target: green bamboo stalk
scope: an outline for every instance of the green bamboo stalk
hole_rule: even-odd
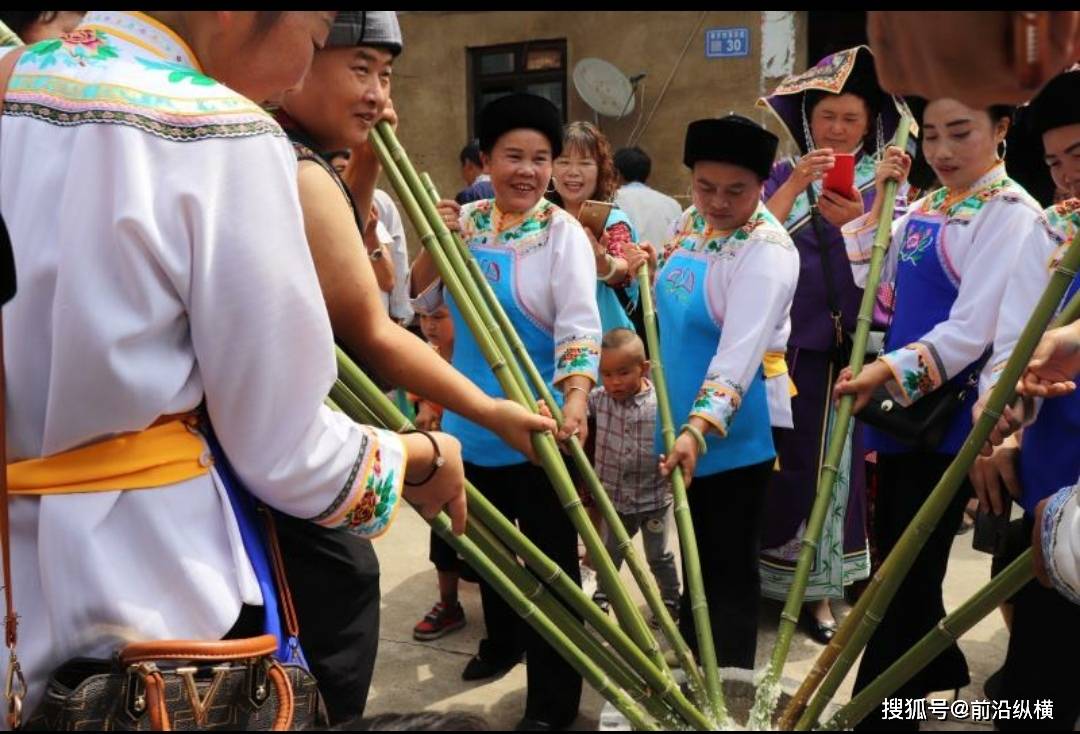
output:
[[[623,631],[586,596],[581,588],[481,494],[468,482],[466,486],[471,523],[483,524],[516,554],[522,558],[530,569],[541,578],[577,613],[583,616],[644,679],[647,684],[671,705],[688,724],[703,730],[711,729],[712,723],[686,699],[679,688],[654,665]],[[363,401],[366,413],[358,415],[374,418],[370,422],[400,432],[412,429],[412,424],[402,416],[395,406],[341,349],[337,352],[341,389],[353,396],[352,400],[345,399],[346,404]]]
[[[804,600],[810,573],[814,563],[823,527],[832,501],[838,469],[848,435],[854,406],[854,395],[845,395],[840,400],[824,460],[820,470],[815,500],[805,529],[795,572],[780,619],[777,636],[769,666],[758,688],[750,721],[752,728],[769,728],[773,711],[780,692],[777,684],[787,659]],[[873,246],[869,273],[861,301],[849,366],[854,377],[861,372],[871,325],[873,310],[887,249],[891,241],[893,215],[898,181],[889,179],[885,184],[882,194],[881,209]],[[902,115],[893,145],[905,151],[912,121],[908,115]]]
[[[723,725],[729,722],[721,690],[721,683],[696,540],[682,468],[676,467],[671,476],[675,517],[685,569],[685,582],[690,598],[694,624],[698,639],[699,654],[705,671],[706,687],[715,718]],[[675,442],[675,434],[657,327],[657,320],[652,294],[647,265],[643,264],[637,274],[651,367],[650,371],[656,392],[665,453],[671,455]]]
[[[21,38],[4,23],[0,21],[0,47],[21,46],[25,45]]]
[[[712,722],[690,703],[671,679],[664,676],[624,632],[582,592],[581,588],[560,568],[506,518],[479,492],[467,481],[470,520],[469,531],[475,526],[493,534],[525,560],[527,566],[569,603],[572,610],[582,615],[643,678],[654,694],[663,698],[688,723],[700,730],[712,729]],[[340,349],[337,353],[339,376],[335,389],[342,403],[350,407],[347,412],[356,420],[385,427],[397,432],[408,431],[413,426],[374,382]],[[580,627],[580,622],[569,617],[573,625]]]
[[[602,669],[569,640],[564,632],[519,589],[498,567],[494,561],[486,556],[469,537],[454,536],[449,518],[442,512],[429,522],[435,532],[469,563],[507,602],[522,619],[536,630],[546,642],[556,649],[595,690],[612,703],[631,723],[636,730],[657,730],[659,726],[622,689],[616,686]]]
[[[381,122],[372,133],[370,139],[386,173],[433,258],[438,269],[505,394],[512,400],[534,411],[538,409],[511,354],[499,350],[498,342],[500,333],[468,273],[467,268],[454,268],[452,257],[456,254],[449,232],[433,204],[427,196],[416,172],[389,125]],[[635,641],[661,670],[667,668],[655,639],[650,633],[639,611],[619,582],[617,571],[584,509],[553,437],[549,433],[533,436],[534,447],[559,499],[597,567],[597,572],[620,622]]]
[[[915,516],[864,592],[872,596],[864,611],[859,610],[862,600],[844,621],[826,651],[834,648],[840,631],[853,630],[842,638],[846,643],[812,701],[796,725],[796,729],[806,729],[813,725],[879,623],[900,584],[962,483],[1006,405],[1014,398],[1016,385],[1064,294],[1080,268],[1080,234],[1078,234],[1059,263],[1023,331],[997,383],[989,395],[984,410],[965,442],[931,494]]]
[[[1072,297],[1059,314],[1054,323],[1054,327],[1058,327],[1070,324],[1080,318],[1080,290],[1072,296]]]
[[[666,704],[663,699],[650,689],[626,662],[596,640],[574,616],[564,608],[538,579],[519,565],[517,559],[502,545],[491,531],[473,518],[468,525],[467,535],[487,557],[493,560],[500,569],[581,651],[592,660],[614,680],[615,684],[624,690],[637,702],[643,705],[651,716],[665,724],[665,728],[680,728],[686,724]]]
[[[604,520],[614,534],[617,547],[623,551],[625,560],[650,609],[658,621],[665,636],[681,661],[695,696],[703,706],[706,700],[704,681],[689,648],[662,599],[659,588],[653,575],[637,552],[606,490],[597,475],[577,437],[572,437],[569,442],[572,457],[579,472],[585,479]],[[543,379],[476,260],[456,233],[451,233],[455,255],[450,256],[469,272],[497,326],[495,333],[503,335],[508,343],[508,349],[527,373],[534,389],[550,408],[556,423],[562,427],[563,415],[547,384]],[[423,172],[421,180],[430,202],[439,202],[439,195],[429,175]]]
[[[824,728],[828,730],[846,730],[857,724],[883,700],[909,680],[970,629],[1026,584],[1034,577],[1032,565],[1032,552],[1030,548],[952,613],[943,619],[914,646],[838,711]]]

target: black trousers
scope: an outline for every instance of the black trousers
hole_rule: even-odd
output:
[[[566,726],[577,717],[582,689],[582,679],[578,673],[504,602],[494,589],[481,579],[479,583],[487,633],[487,637],[480,642],[479,653],[484,660],[497,664],[517,660],[524,651],[527,658],[527,696],[525,716],[560,726]],[[466,474],[478,490],[511,521],[516,521],[522,532],[580,585],[580,575],[577,554],[577,536],[543,470],[528,463],[496,468],[487,468],[465,463]]]
[[[379,634],[380,578],[379,564],[371,542],[344,531],[327,529],[308,521],[273,512],[287,576],[299,622],[301,646],[325,701],[331,724],[362,716],[373,674]]]
[[[1013,620],[999,698],[1010,701],[1028,701],[1032,707],[1035,701],[1052,701],[1052,718],[1031,718],[1011,720],[997,719],[994,725],[1001,730],[1019,730],[1070,731],[1080,715],[1080,683],[1074,669],[1080,657],[1080,608],[1053,589],[1047,589],[1033,579],[1012,597],[1014,607]],[[1022,522],[1023,533],[1017,535],[1017,546],[1010,555],[1014,557],[1030,547],[1033,518],[1025,515]]]
[[[973,491],[966,479],[914,562],[866,647],[854,685],[855,693],[865,687],[910,649],[945,616],[942,588],[951,548],[962,519],[964,508]],[[872,529],[882,560],[886,558],[952,461],[953,455],[914,451],[901,454],[878,454],[878,494]],[[921,698],[930,692],[960,688],[971,682],[966,660],[955,642],[890,697],[909,699]],[[879,705],[857,726],[856,730],[904,729],[917,730],[919,721],[884,720]]]
[[[687,492],[699,554],[700,567],[710,616],[711,629],[719,665],[753,669],[756,653],[760,584],[758,560],[766,496],[774,460],[711,475],[695,477]],[[696,655],[698,650],[684,560],[679,630]]]

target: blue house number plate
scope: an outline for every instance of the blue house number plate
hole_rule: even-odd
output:
[[[733,28],[719,28],[707,29],[705,35],[705,58],[727,58],[748,56],[750,51],[750,33],[748,27],[735,27]]]

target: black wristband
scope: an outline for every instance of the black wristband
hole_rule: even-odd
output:
[[[442,456],[437,442],[433,436],[428,432],[420,429],[413,429],[402,432],[404,434],[409,434],[418,433],[423,435],[431,441],[435,452],[435,456],[430,473],[423,479],[417,482],[411,482],[404,480],[405,486],[420,486],[430,481],[434,476],[440,467],[446,463]]]

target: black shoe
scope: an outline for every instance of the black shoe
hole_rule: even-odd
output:
[[[477,653],[467,664],[462,674],[462,679],[466,681],[472,681],[500,677],[504,675],[520,662],[520,657],[516,659],[499,663],[492,663],[482,658]]]
[[[804,612],[803,617],[804,624],[810,637],[817,642],[824,645],[828,644],[834,636],[837,629],[837,625],[835,621],[827,622],[822,622],[811,614]]]
[[[988,677],[985,682],[983,687],[983,691],[986,698],[993,701],[998,700],[1000,696],[1004,671],[1004,667],[1002,667]]]
[[[558,726],[554,724],[540,720],[527,717],[523,717],[517,724],[514,729],[516,731],[563,731],[568,728],[565,726]]]

